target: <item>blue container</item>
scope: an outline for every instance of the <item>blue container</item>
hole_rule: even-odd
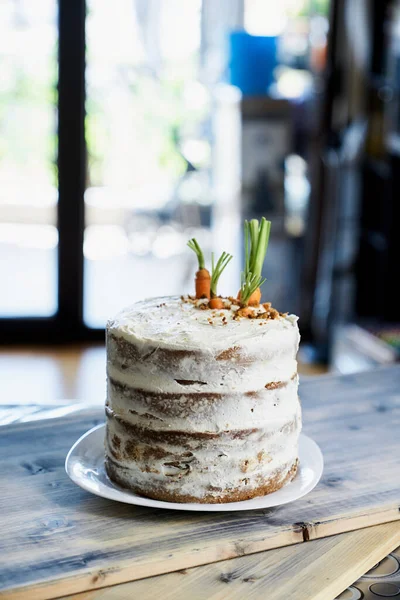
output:
[[[230,71],[229,82],[239,88],[244,96],[252,96],[267,95],[269,86],[273,83],[274,79],[273,71],[277,65],[277,36],[253,36],[244,31],[232,31],[229,36],[229,61]]]

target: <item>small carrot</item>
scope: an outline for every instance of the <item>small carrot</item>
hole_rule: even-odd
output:
[[[259,286],[250,296],[248,300],[248,305],[251,306],[257,306],[260,304],[261,296],[261,290]],[[237,298],[239,301],[241,298],[241,291],[239,291]]]
[[[261,298],[261,287],[266,280],[261,275],[270,237],[271,222],[262,217],[261,222],[254,218],[249,222],[245,220],[244,229],[245,265],[242,275],[242,283],[238,298],[243,306],[251,305],[255,306],[259,305]]]
[[[259,286],[250,296],[248,302],[249,305],[252,306],[257,306],[260,304],[261,296],[261,290]]]
[[[211,279],[210,273],[205,267],[204,256],[202,251],[196,239],[192,238],[187,244],[195,253],[197,257],[198,261],[198,270],[195,276],[195,290],[197,299],[205,298],[210,299]]]
[[[224,309],[225,307],[223,301],[220,297],[213,297],[215,298],[211,298],[208,305],[210,309]]]
[[[200,269],[196,272],[195,281],[196,298],[201,299],[207,298],[208,300],[210,297],[210,284],[211,278],[209,272],[206,268],[202,268],[204,269]]]

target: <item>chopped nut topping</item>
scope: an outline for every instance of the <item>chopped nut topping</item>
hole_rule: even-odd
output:
[[[285,386],[286,385],[285,383],[281,381],[276,381],[278,382],[271,382],[265,385],[265,388],[269,390],[273,390],[281,388]]]
[[[266,302],[257,306],[241,306],[238,299],[231,296],[227,298],[222,298],[224,305],[224,310],[230,310],[233,315],[233,320],[238,320],[242,318],[266,320],[273,320],[286,317],[288,313],[282,313],[272,307],[270,302]],[[215,312],[215,310],[209,308],[208,303],[205,298],[201,299],[197,299],[192,296],[181,296],[182,301],[190,303],[200,310],[213,310],[212,315],[214,316],[222,317],[222,324],[224,325],[228,324],[225,316],[223,312]],[[212,324],[214,323],[209,318],[208,322]],[[163,306],[166,304],[164,303],[158,306]]]
[[[240,306],[240,301],[238,299],[231,296],[229,296],[228,299],[232,305]]]

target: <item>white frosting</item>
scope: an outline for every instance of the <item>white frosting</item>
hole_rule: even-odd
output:
[[[192,447],[192,457],[182,457],[179,463],[181,468],[168,464],[183,452],[182,447],[170,445],[166,446],[171,456],[160,459],[154,458],[151,462],[152,473],[144,471],[145,461],[140,460],[112,459],[123,468],[120,475],[128,487],[139,486],[144,489],[155,486],[166,486],[169,492],[189,495],[200,499],[205,494],[210,492],[210,486],[223,490],[231,489],[236,490],[245,487],[250,490],[259,486],[262,481],[267,481],[277,476],[283,480],[298,456],[298,439],[300,428],[300,423],[289,433],[283,432],[275,428],[267,428],[250,435],[243,440],[233,439],[226,441],[213,440],[199,448]],[[109,434],[119,436],[123,443],[129,442],[129,436],[112,420],[109,424]],[[258,438],[265,433],[265,438],[260,441]]]
[[[221,490],[258,488],[276,476],[284,479],[297,457],[297,446],[301,423],[301,412],[297,394],[298,387],[296,353],[300,342],[296,315],[282,316],[277,319],[234,319],[237,307],[227,310],[202,310],[191,303],[173,297],[154,299],[138,303],[122,311],[107,325],[107,364],[108,382],[107,403],[112,412],[107,425],[107,454],[120,467],[119,475],[128,487],[152,490],[164,489],[170,493],[185,494],[201,499],[215,487]],[[183,470],[167,464],[178,461],[183,464]],[[133,458],[128,449],[133,444],[138,449]],[[277,382],[276,389],[270,389],[271,382]],[[189,461],[185,456],[188,450],[191,455]],[[153,453],[161,451],[161,458]],[[234,432],[245,432],[242,437]]]
[[[297,377],[281,388],[270,390],[264,389],[255,395],[250,397],[240,393],[236,394],[225,394],[219,397],[209,399],[206,395],[200,395],[193,403],[193,398],[181,393],[172,398],[158,399],[156,403],[152,397],[138,394],[133,396],[129,390],[111,389],[109,395],[112,400],[111,409],[128,423],[156,431],[163,431],[174,430],[188,432],[216,432],[243,429],[250,429],[260,427],[278,429],[295,418],[300,417],[300,406],[297,394],[298,381]]]
[[[192,358],[184,371],[177,374],[176,369],[172,372],[165,372],[161,367],[138,364],[135,372],[122,371],[109,363],[107,370],[108,375],[114,380],[129,387],[153,392],[172,393],[176,394],[200,392],[215,393],[226,393],[254,391],[264,388],[266,384],[279,381],[286,382],[297,372],[297,361],[287,355],[271,360],[244,366],[233,364],[227,368],[226,364],[216,363],[211,371],[209,364],[200,364]],[[200,382],[189,385],[181,385],[176,379]]]
[[[234,320],[237,307],[227,310],[201,310],[189,302],[184,302],[178,297],[162,297],[139,302],[121,311],[107,326],[109,332],[121,337],[139,346],[151,343],[160,348],[201,351],[214,354],[230,347],[240,346],[244,351],[255,352],[259,356],[266,351],[270,356],[285,349],[297,350],[299,339],[297,323],[298,318],[293,314],[277,319],[253,319],[243,318]],[[224,319],[228,322],[224,326]]]

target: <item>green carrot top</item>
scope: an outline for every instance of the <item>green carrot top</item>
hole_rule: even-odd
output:
[[[205,262],[203,253],[200,247],[200,246],[195,238],[191,238],[187,243],[187,246],[192,249],[195,253],[197,257],[198,261],[198,266],[199,270],[201,270],[205,268]]]
[[[211,254],[212,263],[211,282],[211,288],[210,286],[211,294],[211,298],[217,297],[217,285],[220,277],[222,273],[230,261],[233,257],[229,253],[223,252],[215,265],[214,258],[214,253]]]
[[[268,246],[271,226],[271,222],[262,217],[260,224],[257,219],[253,219],[249,222],[246,220],[244,224],[245,265],[242,274],[242,280],[240,293],[240,297],[242,304],[247,305],[252,295],[258,288],[262,286],[266,279],[262,277],[262,270]]]

